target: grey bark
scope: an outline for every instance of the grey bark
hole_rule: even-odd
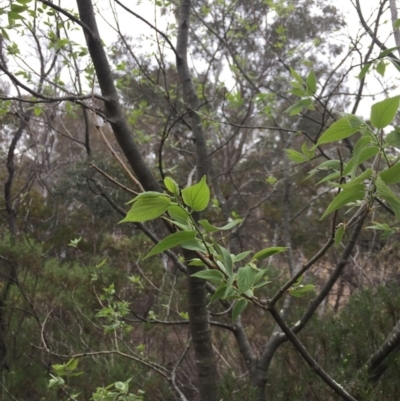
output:
[[[189,312],[189,325],[193,341],[198,373],[198,382],[201,401],[219,401],[219,383],[213,349],[207,306],[205,281],[190,276],[203,268],[188,265],[188,290]],[[180,7],[180,16],[178,24],[178,30],[176,50],[176,59],[178,76],[182,90],[184,103],[190,112],[191,127],[196,150],[196,164],[198,180],[209,173],[209,162],[206,141],[200,116],[197,114],[200,104],[192,81],[187,59],[190,23],[191,5],[191,0],[182,0]]]
[[[398,14],[397,9],[396,0],[390,0],[390,6],[391,16],[393,27],[393,32],[396,45],[398,53],[400,57],[400,30],[394,26],[394,24],[398,19]]]
[[[111,70],[99,33],[91,0],[77,0],[78,9],[81,20],[90,31],[90,35],[85,31],[86,40],[91,58],[93,62],[99,84],[102,94],[105,99],[105,111],[118,143],[139,181],[145,190],[162,192],[156,179],[145,162],[134,139],[131,129],[124,115],[123,111],[115,85]]]

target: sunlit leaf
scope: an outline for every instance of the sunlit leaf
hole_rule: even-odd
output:
[[[146,259],[152,256],[179,245],[187,241],[194,240],[196,236],[196,231],[180,231],[169,235],[163,239],[148,253],[144,259]]]
[[[239,300],[238,300],[232,310],[232,321],[235,321],[240,314],[244,311],[247,306],[248,302],[246,300],[242,299],[241,299]]]
[[[387,184],[395,184],[400,182],[400,163],[398,163],[386,170],[382,171],[379,175],[383,181]]]
[[[195,211],[203,211],[207,206],[209,202],[210,198],[210,190],[206,182],[206,175],[200,181],[200,182],[194,185],[189,187],[182,190],[182,197],[185,204]]]
[[[322,144],[327,143],[335,142],[343,139],[349,137],[359,131],[361,124],[354,126],[354,120],[349,120],[348,118],[344,117],[332,124],[328,130],[324,132],[321,136],[318,141],[318,145]]]
[[[121,222],[142,222],[155,219],[163,214],[167,210],[171,203],[170,199],[166,196],[159,193],[153,193],[150,195],[147,193],[143,193],[134,199],[133,204],[126,216]]]
[[[245,292],[250,289],[253,285],[255,281],[256,273],[257,273],[251,266],[247,265],[246,266],[239,268],[237,275],[238,292],[241,294]]]
[[[269,257],[276,254],[281,253],[286,251],[288,249],[285,247],[269,247],[258,252],[251,258],[254,260],[261,260]]]
[[[328,207],[323,215],[320,220],[321,220],[338,209],[354,201],[364,199],[365,195],[365,188],[363,184],[358,184],[345,189],[340,192],[333,200]]]
[[[216,270],[202,270],[191,275],[191,277],[194,277],[199,278],[213,282],[218,284],[222,281],[224,277],[222,273],[220,271]]]
[[[399,107],[400,96],[395,96],[397,97],[388,98],[380,102],[374,104],[371,108],[371,117],[370,115],[371,124],[376,128],[380,129],[384,128],[390,124],[393,120],[396,115],[397,111]]]
[[[379,197],[383,199],[390,205],[394,212],[396,216],[397,220],[400,220],[400,200],[391,190],[388,185],[387,186],[378,174],[378,176],[375,182],[375,183]]]

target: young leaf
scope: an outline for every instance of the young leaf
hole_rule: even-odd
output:
[[[355,185],[345,189],[338,194],[333,200],[328,207],[323,215],[320,219],[321,220],[341,207],[351,202],[358,200],[363,199],[365,195],[365,190],[364,185],[360,184]]]
[[[371,117],[370,115],[371,124],[376,128],[380,129],[384,128],[390,124],[394,118],[396,114],[399,107],[400,95],[392,98],[388,98],[380,102],[374,104],[371,108]]]
[[[223,299],[225,296],[225,294],[227,286],[226,284],[223,284],[219,286],[214,293],[211,298],[210,301],[213,302],[219,299]]]
[[[200,182],[190,187],[186,188],[182,190],[182,197],[185,204],[195,211],[203,211],[207,206],[209,202],[210,198],[210,191],[208,186],[206,182],[206,175],[200,181]]]
[[[180,193],[179,186],[173,179],[169,177],[165,177],[164,180],[164,184],[168,191],[172,193],[177,196]]]
[[[203,252],[203,253],[208,251],[207,250],[203,243],[199,240],[198,239],[194,239],[194,240],[185,241],[180,244],[180,247],[189,250]]]
[[[317,186],[325,182],[334,180],[340,177],[340,171],[336,171],[332,173],[325,177],[316,184],[316,186]]]
[[[167,210],[172,219],[182,224],[187,224],[189,215],[187,211],[183,208],[175,204],[171,204],[168,208]]]
[[[79,360],[77,358],[73,358],[71,359],[65,363],[65,366],[66,370],[71,371],[75,370],[77,368]]]
[[[386,64],[384,60],[381,60],[377,65],[376,67],[376,71],[382,76],[384,76],[386,68]]]
[[[358,76],[358,77],[361,81],[365,76],[369,70],[371,66],[371,63],[368,63],[364,65],[361,70]]]
[[[289,67],[290,69],[291,74],[296,80],[299,84],[303,86],[304,84],[303,80],[299,74],[291,67]]]
[[[167,210],[171,203],[170,199],[166,196],[159,193],[154,193],[158,196],[151,195],[145,197],[146,193],[141,194],[133,200],[133,204],[130,210],[125,217],[120,223],[125,222],[142,222],[155,219],[163,214]]]
[[[379,175],[378,176],[375,182],[375,187],[376,185],[378,195],[386,201],[392,208],[396,216],[397,220],[400,220],[400,200],[391,190],[384,182]]]
[[[244,311],[246,307],[248,302],[244,299],[239,299],[241,300],[238,300],[232,310],[232,321],[235,321],[238,316]]]
[[[367,179],[371,177],[373,173],[373,169],[369,168],[366,170],[358,176],[345,184],[341,185],[341,188],[345,189],[353,186],[356,184],[361,184]]]
[[[195,277],[199,278],[220,284],[224,278],[223,274],[217,270],[203,270],[198,272],[191,275],[191,277]]]
[[[204,219],[205,220],[199,220],[199,222],[207,232],[213,232],[221,230],[228,230],[239,224],[242,220],[243,219],[236,219],[231,221],[222,227],[217,227],[209,223],[208,220]]]
[[[229,251],[225,248],[219,245],[215,242],[214,243],[214,248],[216,249],[217,253],[223,264],[229,277],[231,277],[233,273],[233,263],[232,258]]]
[[[378,58],[383,58],[390,54],[394,51],[398,49],[398,47],[393,47],[389,48],[383,51],[379,54]],[[397,21],[399,21],[398,19]]]
[[[355,173],[355,168],[362,163],[367,160],[371,158],[376,156],[379,151],[380,150],[378,146],[370,146],[363,149],[361,150],[357,156],[352,158],[349,162],[344,169],[343,174],[343,175],[347,175],[351,173],[353,170]]]
[[[306,107],[308,108],[312,107],[313,103],[311,99],[307,98],[308,99],[303,99],[297,102],[285,110],[285,113],[289,113],[290,116],[293,116],[299,114],[302,110],[302,109]]]
[[[239,254],[234,256],[233,258],[233,262],[235,263],[240,261],[246,258],[251,252],[252,251],[246,251],[244,252],[243,252]]]
[[[226,286],[226,290],[224,296],[224,298],[228,297],[233,291],[233,288],[232,288],[234,280],[236,279],[236,274],[234,274],[228,278]]]
[[[382,230],[383,232],[380,236],[381,239],[384,240],[388,239],[389,237],[395,233],[395,229],[394,231],[388,224],[384,223],[383,224],[374,222],[372,226],[365,227],[368,229],[378,230]]]
[[[276,254],[286,251],[288,249],[285,247],[271,247],[262,250],[256,253],[252,258],[252,260],[256,260],[260,261],[261,260],[269,257]]]
[[[342,240],[344,234],[346,230],[345,225],[343,224],[341,224],[338,228],[335,233],[335,244],[336,248],[338,248]]]
[[[313,95],[316,93],[317,89],[317,82],[315,74],[313,70],[311,70],[307,78],[307,86],[312,95]]]
[[[322,134],[318,141],[318,145],[322,144],[327,143],[335,142],[343,139],[349,137],[358,131],[361,125],[361,120],[359,125],[354,126],[354,120],[350,120],[346,117],[344,117],[332,124],[330,128]]]
[[[144,259],[146,259],[152,256],[179,245],[187,241],[194,240],[196,236],[196,231],[180,231],[169,235],[163,239],[148,253]]]
[[[240,294],[244,293],[252,287],[255,281],[256,272],[251,266],[247,265],[246,266],[239,268],[237,275],[238,292]]]
[[[205,264],[201,259],[195,258],[196,259],[192,259],[188,264],[192,266],[205,266]]]
[[[383,181],[387,184],[395,184],[400,182],[400,163],[398,163],[386,170],[382,171],[379,175]]]
[[[355,144],[351,161],[348,163],[344,171],[344,175],[346,175],[350,173],[351,172],[352,177],[354,177],[358,166],[359,165],[358,160],[362,151],[371,143],[372,139],[372,137],[368,135],[365,135],[360,138]]]
[[[395,147],[399,149],[400,149],[400,131],[398,127],[395,127],[395,130],[391,132],[387,135],[385,139],[388,145]]]
[[[295,297],[303,297],[305,294],[306,293],[314,290],[315,286],[311,284],[306,284],[308,285],[300,285],[296,287],[291,288],[289,291],[290,295],[294,296]]]
[[[303,154],[292,149],[285,149],[285,151],[290,160],[295,161],[293,162],[300,163],[306,161],[307,159]]]

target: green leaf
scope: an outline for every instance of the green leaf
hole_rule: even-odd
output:
[[[239,254],[234,256],[233,258],[233,262],[235,263],[240,261],[246,258],[251,252],[252,251],[246,251],[244,252],[243,252]]]
[[[298,115],[305,107],[309,108],[314,105],[313,104],[312,99],[308,98],[307,99],[303,99],[297,102],[285,110],[285,113],[289,113],[290,116]]]
[[[215,232],[221,230],[228,230],[239,224],[242,220],[243,219],[236,219],[231,221],[222,227],[217,227],[209,223],[208,220],[204,219],[203,220],[199,220],[199,222],[205,230],[207,232]]]
[[[317,186],[325,182],[334,180],[340,177],[340,175],[341,175],[339,171],[336,171],[332,173],[325,177],[316,184],[316,186]]]
[[[164,184],[168,191],[172,193],[177,196],[180,193],[179,186],[171,177],[165,177],[164,180]]]
[[[225,298],[231,295],[232,292],[237,292],[232,288],[233,284],[233,283],[236,278],[236,274],[234,274],[228,278],[226,285],[226,290],[224,295],[224,299]]]
[[[125,217],[120,223],[125,222],[142,222],[155,219],[163,214],[167,210],[171,203],[170,199],[166,196],[159,193],[142,193],[133,200],[133,204],[130,210]]]
[[[223,274],[219,271],[217,270],[202,270],[191,275],[191,277],[201,278],[202,279],[210,281],[215,283],[220,284],[221,282],[224,278]]]
[[[308,285],[300,285],[289,290],[290,295],[294,296],[295,297],[303,297],[306,293],[314,290],[315,286],[311,284],[306,284]]]
[[[384,60],[381,60],[377,65],[376,67],[376,71],[382,76],[384,76],[386,68],[386,64]]]
[[[400,200],[391,190],[384,182],[379,175],[378,176],[375,182],[375,185],[377,189],[377,192],[380,198],[384,199],[392,208],[396,216],[397,220],[400,220]]]
[[[259,261],[263,259],[267,258],[271,256],[279,253],[284,252],[287,250],[287,247],[271,247],[262,250],[256,253],[252,258],[252,260],[257,260]]]
[[[77,368],[79,360],[77,358],[73,358],[69,360],[65,365],[66,370],[71,371],[75,370]]]
[[[203,252],[203,253],[207,252],[207,250],[203,243],[199,240],[197,239],[193,239],[195,240],[185,241],[180,244],[180,247],[189,250]]]
[[[346,166],[343,173],[345,175],[349,175],[353,170],[354,172],[356,167],[365,161],[371,158],[376,156],[380,149],[376,146],[370,146],[360,151],[358,156],[356,160],[354,157],[353,157]]]
[[[303,154],[292,149],[285,149],[285,151],[290,160],[295,161],[293,162],[300,163],[306,161],[307,161],[307,159]]]
[[[382,58],[385,57],[390,54],[394,51],[398,49],[398,47],[391,47],[393,48],[389,48],[383,51],[379,54],[378,58]]]
[[[225,296],[225,294],[227,286],[226,284],[221,284],[216,290],[212,296],[210,300],[210,302],[213,302],[219,299],[223,299]]]
[[[10,40],[10,38],[9,38],[8,34],[5,29],[1,28],[1,33],[4,38],[8,40]]]
[[[388,145],[391,146],[395,147],[399,149],[400,149],[400,129],[397,127],[395,127],[395,130],[391,132],[387,135],[385,139]]]
[[[8,13],[8,17],[10,25],[12,25],[14,20],[24,20],[25,18],[21,15],[18,13],[11,11],[9,12]]]
[[[28,7],[25,5],[20,5],[13,3],[15,4],[11,4],[11,11],[19,14],[20,13],[21,13],[27,10]]]
[[[214,247],[216,250],[218,255],[224,266],[229,277],[231,277],[233,273],[233,263],[232,258],[229,251],[225,248],[219,245],[215,242],[214,243]]]
[[[232,310],[232,321],[235,321],[240,314],[244,311],[247,306],[248,303],[247,300],[241,299],[239,300],[238,300]]]
[[[35,116],[39,116],[41,115],[43,111],[42,107],[39,106],[35,106],[34,108],[34,112]]]
[[[396,19],[398,20],[394,21],[393,26],[395,28],[400,28],[400,19]],[[394,49],[396,49],[395,47]]]
[[[168,208],[167,210],[172,219],[182,225],[186,225],[188,228],[188,221],[189,215],[187,211],[182,207],[175,204],[171,204]]]
[[[361,121],[357,126],[354,126],[354,120],[349,120],[346,116],[333,123],[329,129],[322,134],[318,141],[317,145],[334,142],[341,140],[345,138],[349,137],[359,131],[361,125]]]
[[[186,188],[182,190],[182,197],[185,204],[195,211],[203,211],[207,206],[209,202],[210,198],[210,191],[208,186],[206,182],[206,175],[200,181],[200,182],[190,187]]]
[[[346,230],[346,228],[344,224],[341,224],[338,228],[335,233],[335,244],[336,248],[338,248],[342,240],[344,234]]]
[[[289,67],[290,69],[291,74],[296,80],[299,84],[303,86],[304,84],[304,82],[300,75],[291,67]]]
[[[307,86],[312,95],[313,95],[316,93],[317,89],[317,82],[315,74],[313,70],[311,70],[307,78]]]
[[[383,231],[380,236],[381,239],[384,240],[388,239],[391,236],[395,233],[395,229],[394,231],[388,224],[384,223],[383,224],[375,222],[371,222],[374,224],[371,226],[365,227],[368,229],[377,230],[381,230]]]
[[[340,187],[344,189],[347,188],[354,186],[356,184],[360,184],[364,182],[364,181],[372,176],[373,172],[374,171],[370,168],[369,168],[352,180],[340,186]]]
[[[251,266],[247,265],[238,269],[237,278],[238,290],[239,294],[245,293],[247,290],[251,289],[254,284],[256,276],[256,272]]]
[[[400,182],[400,163],[397,163],[397,164],[391,167],[386,170],[382,171],[379,175],[383,181],[387,184],[395,184]]]
[[[380,129],[384,128],[390,124],[393,120],[396,114],[399,107],[400,95],[392,98],[388,98],[380,102],[374,104],[371,108],[371,118],[370,116],[371,123],[374,127]]]
[[[194,259],[192,259],[188,264],[192,266],[206,266],[204,262],[200,259],[196,258]]]
[[[369,70],[371,66],[371,63],[368,63],[364,65],[361,70],[358,76],[358,77],[361,81],[365,76]]]
[[[372,136],[366,135],[360,138],[356,143],[354,147],[352,159],[349,162],[344,170],[344,175],[346,175],[350,173],[351,172],[352,177],[354,177],[356,173],[357,168],[359,164],[358,161],[360,157],[361,152],[369,145],[372,140]]]
[[[196,236],[196,231],[180,231],[169,235],[163,239],[146,255],[144,259],[148,258],[159,253],[172,248],[181,244],[187,241],[194,240]]]
[[[365,195],[365,190],[364,185],[360,184],[352,186],[341,191],[333,200],[328,207],[323,215],[320,219],[321,220],[341,207],[346,205],[351,202],[353,202],[357,200],[364,199]]]

